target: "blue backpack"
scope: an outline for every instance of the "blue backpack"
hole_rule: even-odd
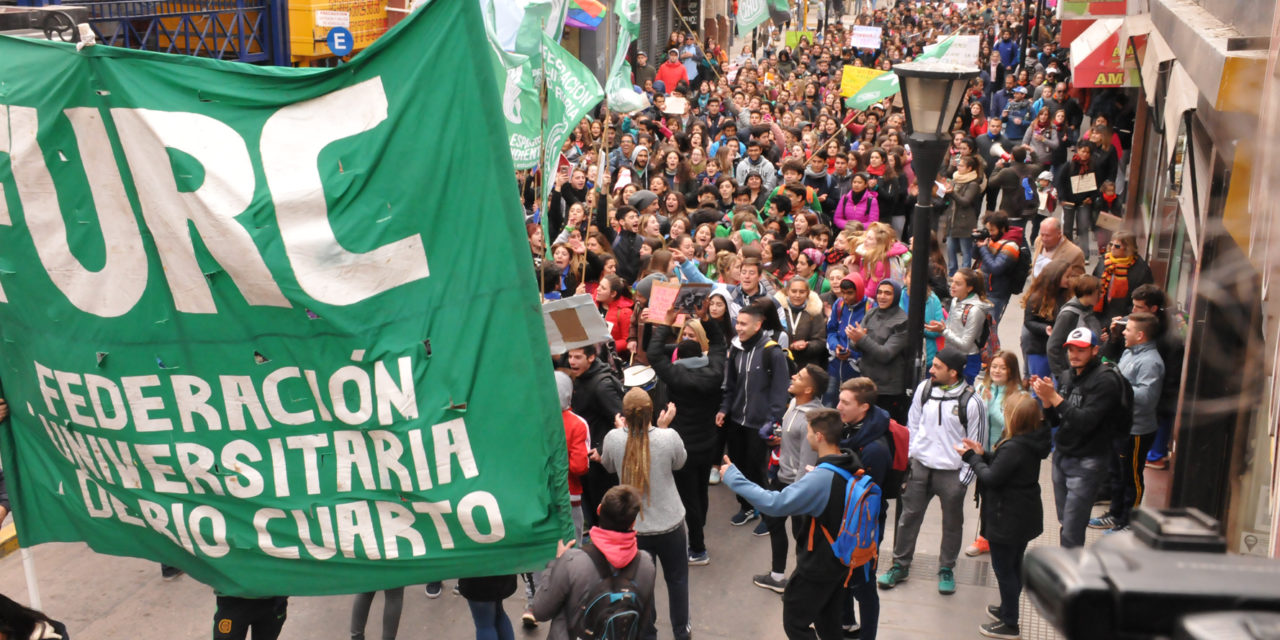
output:
[[[848,586],[854,569],[869,565],[873,570],[878,551],[878,528],[881,503],[881,490],[862,469],[853,474],[830,463],[820,463],[817,468],[825,468],[842,476],[846,481],[845,506],[840,531],[833,537],[826,527],[818,524],[815,518],[811,523],[808,546],[812,551],[815,526],[820,526],[837,559],[850,568],[843,586]]]

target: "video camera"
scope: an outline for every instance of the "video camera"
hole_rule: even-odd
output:
[[[1039,548],[1029,551],[1024,562],[1024,581],[1029,597],[1043,616],[1069,640],[1146,639],[1171,638],[1181,640],[1280,638],[1280,561],[1226,554],[1226,545],[1216,521],[1196,509],[1153,510],[1139,509],[1134,515],[1130,532],[1112,534],[1085,549]]]

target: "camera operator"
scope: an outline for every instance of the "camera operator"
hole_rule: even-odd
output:
[[[1091,508],[1107,469],[1112,439],[1122,406],[1123,381],[1113,367],[1103,365],[1098,355],[1098,337],[1090,329],[1079,327],[1071,331],[1065,343],[1070,370],[1064,377],[1061,394],[1055,389],[1052,379],[1038,376],[1031,378],[1032,389],[1043,405],[1048,422],[1057,428],[1052,472],[1056,510],[1061,527],[1060,538],[1062,547],[1083,547]]]
[[[1014,273],[1023,248],[1023,228],[1010,226],[1008,217],[1002,210],[986,214],[984,221],[984,228],[974,232],[975,243],[981,271],[987,278],[987,296],[992,305],[991,315],[993,328],[998,326],[1010,298]]]

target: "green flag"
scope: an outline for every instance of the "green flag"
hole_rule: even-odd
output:
[[[527,56],[503,51],[496,40],[496,36],[490,31],[487,35],[489,39],[495,70],[501,93],[502,112],[506,120],[506,130],[513,163],[517,170],[537,167],[540,150],[542,107],[537,86],[535,85],[532,64]]]
[[[626,52],[632,41],[639,35],[639,0],[617,0],[615,12],[618,16],[620,29],[618,43],[607,81],[608,106],[610,110],[622,113],[630,113],[647,108],[650,104],[648,98],[643,94],[635,91],[631,80],[632,70],[626,59]]]
[[[547,118],[544,132],[544,160],[543,165],[542,200],[544,204],[554,184],[554,175],[562,147],[572,130],[603,97],[603,91],[593,72],[548,36],[543,36],[543,55],[546,73],[547,93]]]
[[[929,60],[942,59],[956,41],[956,35],[951,35],[933,44],[926,45],[920,55],[915,58],[916,62]]]
[[[846,99],[845,103],[846,107],[859,110],[864,110],[873,104],[900,92],[898,75],[891,72],[877,76],[862,87],[858,92]]]
[[[739,0],[737,7],[737,32],[740,37],[745,36],[753,29],[771,18],[779,25],[787,21],[790,15],[790,6],[788,0]]]
[[[502,152],[504,119],[478,3],[431,0],[349,62],[333,69],[275,68],[117,48],[0,36],[0,179],[6,199],[0,235],[0,376],[13,413],[0,427],[0,451],[22,545],[83,540],[96,551],[174,564],[220,593],[239,596],[316,595],[363,592],[460,576],[508,574],[542,568],[570,527],[564,434],[509,156]]]

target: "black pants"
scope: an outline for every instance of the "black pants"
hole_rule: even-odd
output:
[[[245,640],[251,628],[253,640],[274,640],[278,638],[286,618],[288,597],[276,597],[257,599],[226,596],[216,596],[213,640]]]
[[[842,597],[846,592],[840,579],[813,580],[797,570],[788,582],[783,595],[783,627],[788,640],[812,640],[815,636],[821,640],[843,640],[840,622]]]
[[[1027,218],[1027,224],[1024,235],[1028,247],[1034,247],[1035,240],[1038,236],[1040,226],[1045,217],[1036,213],[1034,214],[1029,214]]]
[[[1128,526],[1133,510],[1140,506],[1145,487],[1144,474],[1147,454],[1155,437],[1155,432],[1138,436],[1132,435],[1112,440],[1113,454],[1109,462],[1111,494],[1111,503],[1109,512],[1115,520],[1115,527]]]
[[[608,472],[599,462],[591,462],[588,471],[582,482],[583,489],[582,498],[582,508],[584,520],[584,526],[588,529],[595,525],[598,505],[607,491],[618,484],[617,475]]]
[[[709,478],[713,455],[717,454],[692,455],[688,458],[683,468],[672,472],[678,493],[685,508],[689,550],[690,553],[701,553],[707,551],[703,534],[709,502],[708,495]]]
[[[848,625],[856,622],[860,624],[859,638],[863,640],[876,640],[878,632],[878,622],[880,607],[877,585],[873,573],[868,579],[859,584],[852,584],[845,590],[846,594],[843,599],[843,608],[842,623]],[[858,616],[854,615],[854,604],[855,600],[858,608]]]
[[[652,553],[661,565],[663,577],[667,587],[669,603],[669,615],[675,640],[688,640],[691,632],[689,608],[689,596],[687,542],[685,532],[681,526],[666,533],[651,535],[636,535],[638,549]],[[642,635],[645,640],[654,640],[657,636],[655,619],[651,618]]]
[[[1000,617],[1002,622],[1017,627],[1019,620],[1019,600],[1022,586],[1021,579],[1021,570],[1027,542],[1012,544],[989,541],[991,565],[997,579],[1001,599],[1000,608]]]
[[[907,395],[904,393],[893,395],[879,395],[876,402],[877,406],[885,410],[889,414],[890,418],[905,426],[907,422],[910,400]]]
[[[788,553],[789,553],[789,541],[786,529],[787,517],[761,516],[769,529],[771,553],[771,572],[780,573],[785,573]],[[780,492],[791,484],[773,477],[770,481],[769,489]],[[800,519],[797,515],[790,518],[792,525],[792,536],[798,540],[800,533]]]
[[[766,487],[766,470],[768,454],[767,443],[759,437],[756,429],[726,422],[728,454],[732,462],[746,478],[761,487]],[[742,508],[749,509],[754,507],[746,500],[739,495],[737,499]]]

